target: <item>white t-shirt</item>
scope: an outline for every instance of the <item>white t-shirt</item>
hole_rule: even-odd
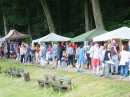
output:
[[[126,51],[122,50],[120,54],[121,55],[120,64],[118,65],[124,65],[126,64],[124,63],[129,61],[130,52],[128,51]]]
[[[99,47],[95,47],[94,45],[94,51],[93,58],[98,59],[100,58],[100,52]]]

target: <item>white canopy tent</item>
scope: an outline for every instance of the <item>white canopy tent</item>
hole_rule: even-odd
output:
[[[52,41],[56,42],[54,41],[68,41],[72,39],[70,38],[65,37],[55,34],[56,33],[51,33],[43,37],[32,41],[32,43],[36,42],[40,43],[41,42]]]
[[[109,32],[95,37],[94,36],[93,41],[104,41],[114,38],[126,39],[130,39],[130,28],[126,27],[122,27],[120,28],[119,28],[115,30]]]

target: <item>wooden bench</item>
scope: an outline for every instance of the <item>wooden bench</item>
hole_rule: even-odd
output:
[[[11,66],[10,65],[9,69],[5,70],[4,72],[6,76],[9,75],[11,76],[11,74],[13,71],[14,73],[16,68]]]
[[[40,84],[42,84],[44,85],[44,89],[46,89],[48,85],[55,82],[55,76],[54,75],[44,74],[44,76],[45,80],[40,80],[38,79],[37,81],[39,85],[38,86],[39,88]],[[51,81],[50,82],[50,80],[51,80]]]
[[[22,77],[24,72],[24,69],[20,68],[15,68],[17,69],[13,72],[11,74],[12,77],[18,77],[16,78],[21,77]]]
[[[59,77],[56,79],[60,82],[58,83],[52,83],[50,84],[52,89],[52,92],[54,92],[54,87],[60,88],[59,89],[59,94],[63,93],[62,92],[62,89],[69,90],[71,89],[71,79]],[[66,82],[68,85],[63,84],[63,82]]]
[[[28,71],[27,73],[24,73],[23,75],[25,82],[29,81],[30,80],[30,76]]]

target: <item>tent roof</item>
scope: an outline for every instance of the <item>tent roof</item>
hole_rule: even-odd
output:
[[[70,38],[65,37],[55,34],[56,33],[51,33],[43,37],[32,41],[32,42],[36,42],[47,41],[68,41],[72,39]]]
[[[108,32],[104,30],[99,28],[96,28],[92,30],[78,36],[71,39],[71,41],[76,42],[87,41],[85,40],[89,41],[87,40],[92,40],[93,38],[94,37],[105,33]]]
[[[17,39],[19,39],[28,38],[32,36],[29,34],[22,34],[17,31],[18,30],[12,29],[14,30],[10,30],[8,34],[4,37],[0,39],[0,41],[12,40]]]
[[[108,40],[114,38],[126,39],[130,39],[130,28],[126,27],[123,27],[119,28],[115,30],[109,32],[98,36],[93,38],[94,41],[103,41]]]

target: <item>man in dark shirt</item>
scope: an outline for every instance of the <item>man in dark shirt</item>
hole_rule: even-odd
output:
[[[62,43],[58,43],[59,55],[59,60],[61,61],[63,51],[65,50],[65,47],[60,44]]]
[[[58,66],[62,65],[61,64],[61,62],[62,54],[65,49],[66,48],[62,45],[61,45],[60,41],[58,44],[57,42],[58,52]]]
[[[28,66],[30,62],[30,60],[31,48],[30,47],[27,43],[26,45],[26,49],[25,60],[25,66],[28,60]]]
[[[7,43],[7,58],[10,58],[10,44],[8,40]]]

